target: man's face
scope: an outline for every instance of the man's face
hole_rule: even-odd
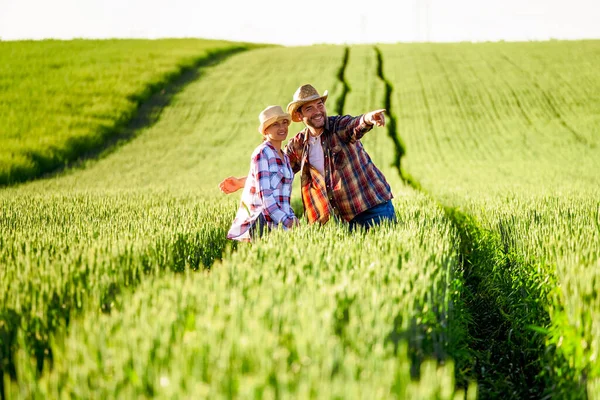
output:
[[[324,127],[327,116],[325,105],[322,99],[319,99],[314,101],[307,103],[301,107],[299,112],[305,125],[312,128],[319,129]]]

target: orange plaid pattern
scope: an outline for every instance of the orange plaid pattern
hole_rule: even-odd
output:
[[[349,222],[359,214],[392,198],[391,189],[383,174],[374,164],[360,142],[365,133],[371,130],[372,126],[365,123],[362,115],[357,117],[347,116],[336,116],[328,117],[325,122],[325,129],[320,138],[324,154],[324,174],[318,173],[309,160],[309,152],[308,127],[301,131],[290,140],[285,149],[294,173],[302,171],[302,197],[306,214],[310,222],[327,221],[332,213],[341,219]]]
[[[301,185],[302,199],[304,207],[304,212],[307,217],[309,223],[318,222],[322,224],[327,223],[332,213],[332,208],[328,200],[325,180],[321,173],[315,168],[305,163],[302,173],[301,180]]]

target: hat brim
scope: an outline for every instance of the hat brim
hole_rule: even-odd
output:
[[[292,118],[291,118],[289,114],[283,113],[285,114],[281,114],[275,115],[269,118],[261,123],[258,128],[259,133],[263,134],[264,136],[265,132],[266,128],[267,128],[271,125],[280,120],[288,120],[290,123]]]
[[[292,121],[297,122],[301,122],[302,120],[301,118],[297,118],[296,112],[298,108],[310,102],[321,99],[325,103],[328,97],[328,92],[329,91],[325,90],[323,96],[314,96],[301,100],[293,101],[289,103],[286,110],[291,115]]]

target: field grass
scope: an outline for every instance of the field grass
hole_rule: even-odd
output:
[[[84,304],[80,301],[81,291],[72,288],[84,288],[94,307],[105,307],[104,298],[113,298],[112,292],[136,285],[143,276],[139,271],[152,272],[168,269],[176,265],[197,268],[197,264],[188,260],[191,250],[204,246],[217,252],[233,216],[235,200],[222,197],[217,188],[218,174],[207,175],[204,168],[213,165],[211,159],[218,160],[229,142],[237,143],[232,134],[238,133],[245,146],[244,154],[261,141],[256,129],[259,104],[255,115],[247,116],[242,110],[257,99],[256,91],[245,90],[246,100],[239,103],[240,127],[246,129],[236,132],[236,123],[225,125],[217,123],[225,113],[224,107],[233,104],[230,97],[249,76],[231,79],[239,68],[224,64],[224,68],[203,68],[203,73],[216,76],[211,86],[208,79],[201,79],[187,91],[173,99],[172,107],[165,109],[159,122],[141,134],[139,138],[97,162],[90,160],[81,168],[69,171],[59,178],[36,181],[16,188],[7,188],[2,191],[2,259],[7,260],[2,269],[2,284],[16,288],[33,285],[35,289],[26,291],[5,291],[2,306],[6,340],[2,342],[4,371],[10,371],[17,327],[23,327],[32,333],[28,345],[36,354],[37,362],[41,364],[49,354],[49,336],[56,327],[72,318]],[[210,214],[202,215],[197,207],[208,201],[206,209]],[[208,145],[214,140],[221,140],[224,146],[219,148]],[[264,71],[263,58],[255,61],[256,67]],[[54,276],[63,278],[39,280],[39,276]],[[203,93],[219,94],[208,99]],[[39,321],[38,326],[31,327],[30,321]],[[104,271],[113,271],[113,279]],[[27,268],[33,262],[38,268]],[[232,164],[222,159],[221,165]],[[210,232],[216,232],[218,237],[211,237]],[[268,59],[272,50],[265,50]],[[190,234],[200,240],[188,239]],[[40,224],[49,230],[40,229]]]
[[[183,71],[221,55],[254,47],[248,44],[210,40],[181,39],[177,40],[97,40],[0,42],[0,57],[5,61],[0,66],[0,136],[2,143],[0,153],[0,186],[38,177],[74,161],[84,153],[96,150],[119,133],[137,112],[139,104]]]
[[[419,194],[404,188],[398,207],[412,212],[398,216],[405,221],[403,230],[384,230],[362,238],[350,235],[340,226],[323,230],[303,228],[289,236],[275,235],[261,243],[229,253],[224,244],[224,231],[232,219],[238,199],[221,195],[216,186],[223,176],[245,174],[251,149],[260,143],[257,114],[271,103],[286,104],[299,82],[311,82],[322,91],[329,89],[333,105],[344,91],[337,77],[344,55],[343,46],[290,49],[262,49],[238,55],[217,66],[202,68],[202,77],[173,98],[157,123],[139,133],[136,139],[98,161],[91,160],[61,176],[3,190],[3,236],[12,239],[2,245],[2,255],[12,267],[2,282],[14,282],[2,301],[9,340],[4,351],[8,394],[35,397],[96,394],[102,396],[208,393],[219,396],[269,391],[301,395],[326,387],[316,395],[343,394],[367,384],[357,395],[367,396],[377,384],[383,396],[406,393],[428,398],[437,393],[441,399],[455,395],[453,365],[447,354],[452,299],[457,288],[456,250],[447,238],[452,233],[440,210]],[[147,321],[146,315],[163,315],[163,308],[146,308],[164,295],[174,300],[164,304],[173,314],[205,321],[211,314],[222,336],[206,335],[206,325],[189,325],[190,334],[203,339],[188,350],[170,316],[144,329],[132,331],[123,315],[131,313]],[[295,342],[305,347],[296,351],[312,366],[298,376],[299,363],[273,360],[273,352],[287,352]],[[252,334],[245,333],[235,316],[255,315]],[[175,276],[170,271],[192,270],[212,265],[210,274]],[[113,347],[103,359],[81,364],[84,354],[105,354],[97,346]],[[197,354],[207,348],[226,351],[232,363],[213,364],[222,352]],[[242,338],[247,342],[246,359],[240,367],[235,358]],[[230,300],[236,293],[252,302],[245,309]],[[252,80],[257,74],[280,75],[281,79],[262,82]],[[211,362],[208,375],[199,374],[195,364]],[[371,369],[376,363],[387,372],[379,380]],[[175,336],[164,342],[164,327],[171,325]],[[258,317],[279,307],[278,319]],[[372,250],[391,246],[387,258]],[[142,359],[142,348],[130,344],[149,343],[148,352]],[[282,273],[297,280],[292,291]],[[306,68],[298,59],[313,62],[319,69]],[[447,362],[439,369],[430,356]],[[423,382],[412,382],[410,377],[422,373]],[[126,374],[116,380],[108,377],[116,372]],[[215,307],[203,306],[202,299],[210,300]],[[362,341],[362,334],[370,336],[369,344]],[[121,368],[135,358],[135,366]],[[240,274],[249,278],[229,280]],[[190,289],[194,295],[180,297]],[[364,359],[371,348],[377,351]],[[282,265],[277,270],[265,265]],[[156,358],[156,352],[168,352]]]
[[[438,369],[430,360],[421,364],[424,350],[445,352],[447,319],[438,320],[436,312],[447,317],[448,310],[433,310],[429,307],[444,303],[450,273],[456,265],[455,252],[446,239],[449,227],[442,213],[427,205],[431,202],[421,195],[419,203],[412,197],[399,204],[407,211],[402,229],[382,229],[367,235],[349,235],[343,227],[332,225],[325,229],[304,229],[288,234],[275,233],[265,241],[242,247],[213,266],[209,274],[165,275],[161,278],[145,280],[134,293],[117,299],[109,316],[90,308],[82,318],[72,322],[67,335],[53,341],[54,367],[39,378],[35,368],[25,356],[18,360],[18,381],[22,383],[15,394],[38,397],[84,396],[115,397],[145,396],[260,397],[366,398],[372,396],[406,398],[421,392],[421,398],[454,398],[453,362]],[[410,381],[415,373],[421,373],[422,383]],[[432,209],[432,213],[423,215],[423,209]]]
[[[198,70],[196,79],[171,98],[154,123],[135,132],[130,141],[55,176],[0,190],[0,355],[4,394],[14,398],[99,397],[423,398],[530,397],[598,398],[599,305],[597,294],[600,239],[600,206],[598,193],[599,125],[596,94],[600,81],[593,67],[599,55],[599,41],[572,42],[416,45],[268,47],[240,53]],[[352,114],[388,107],[388,128],[375,128],[362,141],[392,186],[399,224],[351,234],[342,226],[302,227],[289,233],[275,232],[251,245],[234,245],[224,238],[239,202],[239,194],[224,196],[216,187],[222,177],[247,174],[250,151],[260,143],[257,114],[268,104],[287,105],[295,89],[306,82],[329,92],[328,112]],[[297,178],[292,196],[296,210],[300,207]],[[20,94],[22,104],[29,104],[26,90]],[[303,125],[291,124],[290,137]]]
[[[480,242],[469,242],[472,253],[486,249],[490,261],[488,269],[472,274],[480,281],[475,287],[482,298],[478,306],[495,306],[498,311],[497,323],[512,335],[513,349],[520,340],[524,350],[547,356],[529,358],[530,370],[538,369],[537,381],[548,379],[541,387],[545,394],[581,398],[585,392],[593,399],[599,394],[591,387],[598,378],[598,326],[600,306],[590,284],[597,280],[597,267],[600,260],[598,187],[600,124],[597,113],[599,99],[591,94],[600,90],[600,77],[591,66],[600,55],[599,41],[509,44],[380,46],[385,62],[385,72],[394,86],[394,111],[398,117],[399,132],[407,147],[406,168],[430,195],[454,210],[453,215],[465,232],[476,235]],[[518,376],[520,368],[512,366],[512,372]],[[508,386],[504,392],[516,390]]]

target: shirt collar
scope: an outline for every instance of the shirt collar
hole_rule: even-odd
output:
[[[264,142],[266,146],[270,147],[272,150],[276,151],[276,150],[272,144],[268,141],[265,140]]]
[[[264,141],[265,145],[271,148],[273,152],[279,155],[279,153],[277,149],[268,141]],[[285,151],[283,151],[284,159],[288,156],[287,155]]]

